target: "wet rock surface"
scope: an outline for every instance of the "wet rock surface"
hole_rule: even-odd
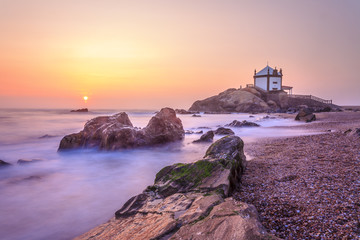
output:
[[[200,139],[193,141],[194,143],[207,142],[212,142],[214,137],[214,131],[208,131],[200,137]]]
[[[61,141],[59,147],[59,151],[71,149],[88,148],[98,148],[102,150],[114,150],[147,146],[149,146],[171,142],[183,139],[184,135],[184,131],[181,120],[177,118],[174,110],[170,108],[164,108],[153,117],[151,119],[146,127],[142,129],[139,129],[133,126],[128,116],[125,112],[119,113],[112,116],[102,116],[92,119],[86,123],[83,130],[78,133],[71,134],[64,137]]]
[[[43,159],[19,159],[17,162],[18,165],[26,165],[30,164],[37,163],[44,161]]]
[[[213,132],[217,135],[233,135],[235,134],[232,130],[228,128],[221,127],[219,128]]]
[[[302,108],[298,113],[296,117],[295,116],[295,120],[300,121],[311,122],[316,120],[316,116],[315,115],[312,111],[311,109],[307,108]]]
[[[154,185],[150,186],[142,193],[128,200],[121,209],[116,212],[114,217],[110,221],[99,226],[75,239],[259,239],[272,236],[266,232],[259,222],[257,212],[253,206],[237,201],[230,197],[232,193],[240,184],[240,178],[246,161],[243,152],[243,141],[237,136],[227,136],[214,143],[209,149],[204,159],[188,164],[175,164],[164,168],[157,173]]]
[[[247,121],[245,120],[241,121],[235,120],[234,121],[230,123],[225,125],[225,126],[232,127],[259,127],[260,125],[256,123]]]
[[[11,164],[2,160],[0,160],[0,168],[5,167],[11,166]]]

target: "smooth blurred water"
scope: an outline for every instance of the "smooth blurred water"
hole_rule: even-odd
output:
[[[202,135],[198,134],[185,135],[185,140],[159,147],[137,149],[112,152],[103,152],[92,150],[81,150],[58,154],[57,149],[61,138],[65,135],[82,130],[86,121],[100,115],[109,115],[119,112],[114,110],[102,110],[86,113],[71,113],[67,110],[18,110],[0,109],[0,159],[12,163],[12,167],[0,169],[0,238],[9,240],[14,239],[70,239],[110,219],[119,208],[132,196],[140,193],[147,186],[152,184],[156,173],[163,167],[179,162],[190,162],[201,159],[210,143],[195,144],[191,142],[197,139]],[[300,124],[294,121],[286,119],[263,119],[264,115],[259,114],[252,118],[247,114],[217,114],[194,117],[190,115],[177,115],[181,118],[185,130],[208,131],[202,127],[214,129],[236,120],[243,120],[254,121],[262,126],[258,128],[232,128],[246,143],[264,137],[289,136],[307,134],[306,132],[273,126],[288,126]],[[145,127],[150,119],[154,115],[153,111],[128,111],[129,116],[134,126]],[[17,159],[42,159],[42,161],[26,165],[16,165]],[[40,138],[45,135],[50,135],[50,137]],[[215,136],[216,140],[222,136]]]

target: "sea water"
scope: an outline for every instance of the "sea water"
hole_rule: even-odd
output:
[[[0,109],[0,159],[12,164],[14,166],[0,169],[0,238],[9,240],[14,239],[71,239],[110,219],[119,208],[131,197],[142,192],[147,186],[153,184],[155,174],[163,167],[180,162],[184,163],[200,160],[211,143],[191,143],[202,135],[200,134],[186,134],[184,140],[178,142],[155,147],[109,152],[90,150],[79,150],[59,154],[57,151],[61,138],[65,135],[82,130],[86,121],[101,115],[111,115],[120,111],[112,110],[99,110],[86,113],[71,113],[67,110],[22,110]],[[285,127],[300,124],[290,119],[266,119],[264,114],[259,114],[252,116],[248,114],[201,114],[200,118],[189,115],[178,115],[182,121],[185,130],[200,131],[207,131],[222,126],[235,120],[244,120],[256,122],[262,127],[232,128],[234,132],[244,140],[245,144],[262,137],[290,136],[306,134],[302,131]],[[130,119],[134,126],[145,127],[150,119],[154,115],[154,111],[127,111]],[[18,159],[40,159],[41,161],[21,165],[17,164]],[[215,140],[221,137],[215,135]]]

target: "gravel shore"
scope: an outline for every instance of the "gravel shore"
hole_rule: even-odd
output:
[[[267,228],[269,232],[283,239],[360,239],[360,136],[350,136],[343,133],[350,128],[360,127],[360,112],[340,112],[338,113],[324,113],[316,114],[318,121],[309,124],[293,127],[323,133],[308,136],[277,138],[265,138],[258,142],[247,145],[245,151],[254,158],[248,162],[248,167],[242,179],[242,189],[234,196],[239,200],[255,205],[260,214],[262,224]]]

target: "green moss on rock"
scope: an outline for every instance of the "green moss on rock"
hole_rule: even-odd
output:
[[[176,181],[180,183],[189,184],[189,183],[195,186],[201,183],[203,179],[204,179],[210,176],[213,170],[218,164],[218,163],[207,161],[209,160],[201,160],[192,164],[188,164],[180,166],[175,168],[169,173],[169,177],[172,181]]]

